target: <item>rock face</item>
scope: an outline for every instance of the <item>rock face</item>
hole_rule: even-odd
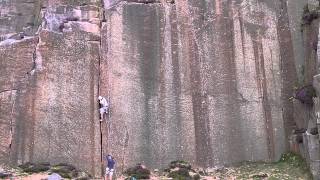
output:
[[[320,179],[320,141],[319,137],[320,121],[319,116],[320,118],[320,98],[319,100],[320,95],[319,62],[320,55],[318,50],[319,48],[319,19],[313,20],[311,24],[304,29],[306,37],[310,42],[304,46],[309,50],[308,53],[309,54],[305,60],[305,65],[308,70],[305,74],[305,79],[306,83],[312,84],[316,91],[317,97],[313,98],[314,105],[312,108],[308,108],[304,110],[307,117],[304,118],[304,126],[306,131],[303,135],[303,144],[302,149],[300,146],[300,150],[310,165],[310,169],[315,179]]]
[[[11,160],[10,155],[15,154],[14,158],[25,159],[25,155],[29,157],[25,152],[29,150],[32,145],[33,127],[33,115],[32,108],[34,104],[33,100],[34,92],[35,78],[31,76],[31,72],[34,66],[34,58],[33,58],[37,42],[37,38],[29,38],[17,42],[13,44],[0,47],[1,61],[1,82],[0,97],[1,107],[0,105],[1,113],[1,126],[0,124],[1,133],[0,140],[1,144],[0,148],[1,156],[0,158],[2,163],[9,163]]]
[[[21,32],[23,31],[28,33],[32,33],[39,24],[39,19],[41,4],[40,5],[40,0],[26,0],[28,1],[20,0],[5,0],[0,2],[1,11],[0,12],[0,21],[1,25],[0,30],[0,36],[5,34],[12,33]]]
[[[293,103],[287,99],[292,96],[294,82],[296,81],[295,52],[298,48],[293,45],[291,35],[296,36],[290,30],[286,1],[265,0],[259,1],[220,0],[180,1],[120,1],[106,0],[102,2],[96,0],[66,1],[61,0],[33,1],[28,2],[28,8],[23,10],[25,21],[16,14],[22,5],[15,1],[7,0],[0,3],[0,34],[2,38],[0,44],[0,163],[18,164],[28,162],[70,163],[97,176],[101,175],[100,161],[105,154],[110,153],[115,156],[120,171],[139,162],[155,168],[165,166],[172,160],[184,159],[196,165],[206,167],[230,164],[243,161],[270,161],[277,160],[283,152],[289,149],[289,138],[293,124]],[[97,98],[99,94],[110,98],[111,110],[106,122],[99,124]],[[29,31],[25,30],[26,37],[14,38],[8,33],[17,33],[29,27]],[[17,19],[8,23],[8,17]],[[28,24],[29,20],[38,23]]]
[[[156,4],[138,4],[123,2],[106,13],[106,22],[102,29],[102,41],[103,69],[109,70],[102,74],[102,93],[111,97],[112,104],[110,140],[105,145],[111,147],[111,151],[130,165],[135,161],[143,161],[150,166],[166,165],[171,159],[185,159],[201,166],[209,166],[234,163],[245,160],[275,160],[286,150],[286,130],[290,127],[283,127],[290,119],[292,105],[288,105],[287,100],[291,95],[291,84],[283,81],[295,78],[292,44],[284,39],[290,39],[290,32],[286,25],[288,20],[286,12],[276,12],[277,4],[259,3],[255,5],[244,2],[223,3],[219,1],[199,2],[179,2],[175,4],[167,4],[163,6]],[[282,69],[281,64],[286,64],[286,69]],[[247,7],[253,8],[248,12]]]
[[[98,95],[100,50],[100,7],[90,4],[78,6],[71,3],[51,6],[49,0],[47,8],[43,10],[43,22],[37,34],[31,38],[27,37],[21,40],[9,39],[0,42],[1,66],[1,139],[1,163],[9,163],[18,164],[26,162],[49,162],[53,164],[64,163],[75,164],[81,169],[86,170],[95,175],[100,174],[100,162],[101,148],[96,99]]]

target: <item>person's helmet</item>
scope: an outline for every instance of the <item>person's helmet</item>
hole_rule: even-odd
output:
[[[99,96],[98,99],[101,100],[102,100],[102,96]]]

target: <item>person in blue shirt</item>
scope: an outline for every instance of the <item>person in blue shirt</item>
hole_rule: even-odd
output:
[[[113,172],[114,174],[115,161],[111,155],[107,155],[105,159],[106,161],[106,166],[105,179],[108,180],[112,180]]]

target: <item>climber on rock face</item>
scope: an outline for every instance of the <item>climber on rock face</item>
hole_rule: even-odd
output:
[[[100,108],[99,107],[100,115],[100,121],[103,121],[104,117],[105,116],[103,115],[108,113],[108,107],[109,105],[106,99],[107,98],[105,98],[101,96],[98,97]]]
[[[113,173],[114,171],[115,163],[116,163],[112,156],[111,155],[107,155],[106,158],[106,169],[105,176],[105,180],[112,180]]]

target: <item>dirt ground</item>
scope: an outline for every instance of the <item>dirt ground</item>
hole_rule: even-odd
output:
[[[306,162],[299,156],[291,154],[286,154],[277,162],[273,163],[255,162],[256,163],[247,162],[235,167],[231,167],[213,168],[204,170],[198,169],[200,175],[202,180],[313,180]],[[22,172],[18,169],[6,169],[6,171],[12,173],[14,177],[12,177],[7,180],[45,180],[48,176],[49,172],[40,173],[36,174],[29,174]],[[153,180],[166,180],[171,179],[166,177],[158,175],[158,176],[153,175],[150,179]],[[126,177],[122,176],[115,179],[121,180],[125,180]],[[175,180],[184,180],[184,178],[180,179]],[[0,170],[4,171],[4,168],[0,169]],[[102,178],[96,178],[99,179],[104,179]]]

